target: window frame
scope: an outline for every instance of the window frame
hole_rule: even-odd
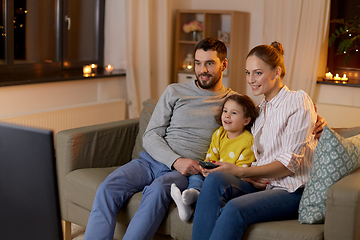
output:
[[[57,82],[65,72],[78,69],[80,79],[82,76],[82,66],[86,64],[94,63],[98,65],[100,69],[102,68],[104,59],[104,30],[105,0],[96,0],[96,11],[95,16],[96,20],[95,33],[95,37],[94,35],[96,45],[95,54],[95,59],[83,61],[75,61],[64,63],[64,49],[67,47],[63,45],[68,43],[64,42],[65,30],[65,17],[66,13],[65,9],[69,0],[53,0],[55,3],[54,15],[55,19],[54,23],[55,39],[55,58],[53,62],[49,63],[43,62],[14,64],[14,26],[13,22],[14,16],[14,0],[3,0],[4,16],[4,31],[6,35],[4,42],[4,64],[0,65],[0,86],[7,85],[5,86],[37,82],[49,82],[53,81],[52,78],[55,78]]]
[[[327,71],[336,72],[341,71],[341,69],[345,69],[349,71],[351,69],[355,71],[359,71],[360,69],[360,64],[355,66],[353,65],[358,63],[358,59],[360,59],[360,53],[358,53],[351,58],[350,63],[351,64],[346,65],[345,62],[346,55],[339,55],[336,53],[338,45],[339,39],[338,39],[331,45],[333,46],[328,47],[327,64]],[[341,0],[331,0],[330,15],[330,20],[336,19],[347,18],[345,17],[344,16],[349,6],[346,6],[346,3],[341,2],[342,9],[340,10],[338,6],[340,5],[340,1],[343,1]],[[328,35],[329,39],[331,35],[340,25],[339,25],[335,23],[330,23],[329,30],[329,37]],[[360,2],[359,4],[356,5],[360,5]]]

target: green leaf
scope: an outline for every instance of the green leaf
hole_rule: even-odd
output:
[[[351,51],[353,52],[349,52],[351,53],[347,55],[344,61],[346,66],[347,66],[347,64],[350,59],[355,53],[355,51]]]
[[[336,29],[329,34],[329,47],[333,45],[337,48],[336,54],[341,55],[345,54],[346,56],[345,60],[345,64],[347,64],[350,58],[355,54],[360,54],[360,52],[356,52],[356,49],[360,49],[360,14],[358,14],[351,19],[346,20],[342,18],[343,19],[333,19],[329,22],[336,24],[337,25],[333,25]],[[356,6],[359,10],[360,5]]]

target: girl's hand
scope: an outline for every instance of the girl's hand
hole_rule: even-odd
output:
[[[207,177],[210,172],[209,173],[209,169],[206,169],[201,167],[201,174],[205,177]]]
[[[201,170],[201,174],[205,177],[207,177],[214,169],[218,169],[217,168],[211,169],[206,169],[200,166]],[[211,161],[209,157],[204,160],[207,162],[211,162],[215,164],[216,165],[218,165],[219,162],[215,161]]]

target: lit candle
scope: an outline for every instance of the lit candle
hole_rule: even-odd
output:
[[[333,76],[334,75],[330,73],[332,72],[327,72],[329,73],[325,73],[325,79],[330,80],[332,79]]]
[[[340,79],[339,74],[335,74],[337,75],[334,77],[334,80],[341,80],[341,77]]]
[[[96,73],[97,71],[97,64],[91,64],[90,67],[91,65],[91,69],[92,73]]]
[[[106,69],[105,67],[106,72],[111,73],[112,73],[113,69],[113,66],[109,65],[107,65]]]
[[[94,63],[89,66],[91,66],[91,70],[94,71],[96,71],[97,67],[97,64]]]
[[[87,65],[83,66],[83,72],[84,76],[88,77],[89,75],[90,77],[91,71],[91,66],[90,65]]]
[[[342,78],[341,79],[341,80],[346,81],[349,79],[345,76],[347,75],[345,73]]]
[[[83,73],[86,74],[91,73],[91,66],[89,65],[85,65],[83,68]]]

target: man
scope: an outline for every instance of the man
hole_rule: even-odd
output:
[[[143,138],[143,146],[146,151],[140,154],[140,159],[135,159],[125,165],[120,167],[107,177],[99,187],[97,191],[85,234],[85,239],[113,239],[117,213],[124,203],[136,192],[143,191],[143,197],[137,212],[131,220],[123,239],[151,239],[160,225],[172,200],[170,193],[171,184],[175,183],[182,191],[188,186],[187,176],[199,173],[200,167],[198,162],[204,159],[213,132],[218,126],[214,117],[221,101],[233,92],[222,85],[223,72],[227,66],[227,50],[225,44],[216,39],[208,38],[198,43],[195,48],[195,72],[197,80],[189,83],[169,85],[160,98],[156,106]]]
[[[109,175],[99,187],[97,191],[85,234],[85,240],[92,239],[113,239],[117,213],[124,203],[134,194],[139,191],[143,192],[142,200],[137,211],[129,225],[123,239],[151,239],[160,225],[172,200],[170,194],[171,184],[175,183],[182,192],[188,186],[187,176],[200,173],[200,167],[198,162],[204,160],[213,132],[219,127],[214,118],[223,99],[235,92],[225,88],[222,83],[223,72],[228,66],[226,44],[216,39],[208,38],[199,42],[195,48],[195,68],[196,80],[188,83],[180,84],[172,84],[168,86],[157,103],[143,138],[143,146],[146,151],[140,153],[139,159],[135,159],[119,168]]]

